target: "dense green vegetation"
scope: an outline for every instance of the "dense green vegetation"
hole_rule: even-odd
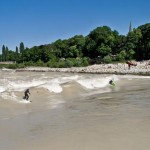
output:
[[[14,61],[18,63],[14,65],[8,65],[8,67],[17,68],[15,67],[36,66],[61,67],[84,66],[95,63],[109,63],[117,61],[136,60],[140,61],[142,60],[146,60],[150,59],[150,23],[139,26],[139,27],[132,30],[126,35],[121,35],[115,30],[113,31],[110,27],[106,26],[98,27],[89,33],[87,36],[77,35],[68,39],[63,40],[59,39],[52,43],[45,45],[35,46],[31,48],[25,48],[23,41],[20,44],[20,48],[16,47],[16,50],[9,50],[8,47],[3,45],[2,49],[2,53],[0,56],[0,61]]]

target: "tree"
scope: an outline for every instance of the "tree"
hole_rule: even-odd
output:
[[[120,61],[124,61],[126,57],[126,55],[127,55],[125,50],[122,50],[118,55],[117,53],[116,60]]]
[[[16,55],[16,53],[14,51],[10,50],[8,52],[8,56],[7,60],[11,61],[15,61]]]
[[[111,63],[112,61],[112,60],[111,56],[108,55],[104,57],[103,60],[104,63]]]
[[[74,54],[76,54],[72,56],[73,58],[80,57],[83,55],[82,50],[85,45],[85,38],[81,35],[75,35],[75,36],[67,40],[68,50],[70,54],[70,50],[74,49]]]
[[[5,49],[5,61],[8,61],[9,54],[9,50],[7,46]]]
[[[20,53],[19,52],[19,50],[17,46],[16,47],[16,54]]]
[[[16,49],[15,53],[16,51],[15,56],[15,60],[16,62],[20,59],[18,58],[19,56],[19,50],[17,46],[16,45]]]
[[[2,49],[2,61],[5,61],[6,59],[5,50],[5,46],[3,44]]]
[[[111,48],[109,46],[104,44],[103,42],[101,45],[97,47],[97,52],[98,50],[99,55],[103,57],[109,55],[111,52]]]
[[[23,42],[21,42],[20,45],[20,53],[23,53],[24,49],[25,50]]]
[[[149,23],[142,25],[137,28],[140,29],[140,30],[142,34],[140,42],[138,43],[137,52],[137,59],[139,60],[150,59],[150,48],[149,44],[150,40],[150,23]]]
[[[110,53],[112,53],[112,48],[114,48],[115,43],[118,36],[118,32],[116,31],[112,31],[110,27],[106,26],[102,26],[104,27],[98,27],[91,32],[90,33],[86,38],[86,40],[84,54],[89,54],[87,55],[91,58],[97,58],[99,56],[102,58],[106,56]]]
[[[126,39],[127,39],[126,42],[124,49],[126,49],[127,57],[127,59],[137,59],[137,56],[139,55],[134,55],[137,50],[138,45],[140,42],[142,36],[141,31],[140,29],[133,29],[133,31],[130,31],[127,36]]]

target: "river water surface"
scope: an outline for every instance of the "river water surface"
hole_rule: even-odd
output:
[[[0,150],[149,150],[150,148],[150,76],[115,75],[85,74],[62,73],[38,72],[16,72],[12,70],[1,70],[0,73]],[[27,102],[22,99],[24,92],[28,87],[31,93],[30,98],[31,103]],[[108,83],[111,78],[115,81],[116,86],[110,86]]]

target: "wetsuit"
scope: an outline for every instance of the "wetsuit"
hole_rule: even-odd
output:
[[[30,93],[28,88],[24,93],[25,93],[24,99],[28,100],[29,99],[29,95],[27,94],[31,94]]]
[[[111,81],[110,79],[109,84],[111,85],[115,85],[115,84],[112,79]]]

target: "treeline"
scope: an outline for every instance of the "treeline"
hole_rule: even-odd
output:
[[[86,36],[80,35],[76,35],[68,39],[62,40],[60,39],[52,43],[45,45],[35,46],[31,48],[25,48],[23,42],[20,43],[20,48],[16,47],[16,50],[10,50],[3,45],[2,50],[2,55],[0,55],[0,59],[3,61],[13,61],[17,62],[17,65],[21,64],[21,66],[28,66],[30,65],[54,67],[63,67],[82,66],[86,66],[90,64],[97,63],[109,63],[117,61],[136,60],[138,61],[150,59],[150,23],[139,26],[139,27],[132,30],[126,35],[120,35],[116,30],[112,30],[110,27],[106,26],[98,27],[92,31]]]

